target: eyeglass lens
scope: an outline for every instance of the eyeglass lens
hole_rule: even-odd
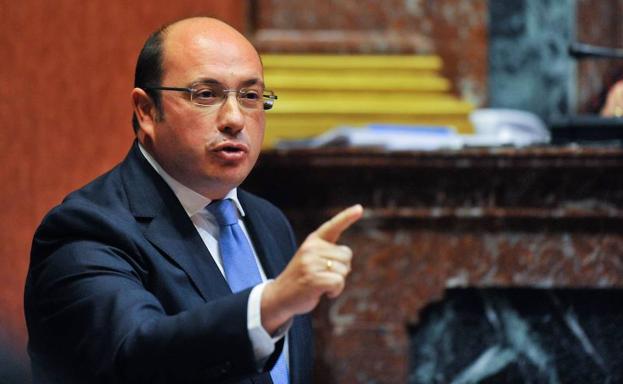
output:
[[[197,104],[207,106],[212,106],[221,104],[225,99],[228,93],[236,93],[237,99],[241,106],[248,108],[257,108],[261,106],[263,101],[262,94],[260,90],[251,89],[229,90],[213,85],[207,84],[205,85],[198,85],[192,88],[191,97],[191,101]]]

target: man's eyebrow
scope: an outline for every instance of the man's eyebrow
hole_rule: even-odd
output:
[[[222,85],[218,80],[211,78],[200,78],[190,83],[193,84],[203,84]]]
[[[260,85],[263,89],[264,87],[264,83],[261,79],[257,78],[252,78],[254,79],[249,79],[245,81],[244,81],[240,84],[244,87],[254,85]]]
[[[263,89],[264,87],[264,82],[259,78],[250,78],[252,79],[248,79],[241,82],[241,86],[242,88],[254,85],[260,85]],[[213,78],[200,78],[195,81],[191,84],[208,84],[213,85],[224,86],[221,82]]]

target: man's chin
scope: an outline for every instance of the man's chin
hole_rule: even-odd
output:
[[[250,170],[244,169],[226,169],[214,177],[211,178],[210,189],[217,189],[226,193],[233,189],[238,187],[246,178],[250,172]]]

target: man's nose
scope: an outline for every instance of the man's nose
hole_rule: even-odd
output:
[[[244,128],[244,116],[237,98],[238,94],[235,92],[229,92],[225,94],[225,98],[218,112],[218,126],[220,131],[232,134],[236,134]]]

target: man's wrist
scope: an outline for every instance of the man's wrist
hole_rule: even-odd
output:
[[[258,369],[261,369],[270,355],[274,352],[275,344],[270,335],[264,328],[261,321],[261,300],[263,291],[267,283],[262,283],[253,288],[249,296],[247,316],[247,327],[254,354]]]
[[[262,294],[261,313],[262,324],[264,328],[269,334],[274,335],[278,332],[278,330],[289,322],[293,316],[282,309],[283,305],[278,298],[278,287],[276,286],[276,282],[271,280],[272,281],[267,282]]]
[[[271,284],[272,280],[269,280],[254,287],[249,295],[248,310],[248,330],[258,369],[264,366],[266,361],[274,351],[276,343],[285,336],[293,321],[286,321],[274,330],[269,331],[264,326],[262,320],[263,316],[262,309],[262,301],[266,287]]]

